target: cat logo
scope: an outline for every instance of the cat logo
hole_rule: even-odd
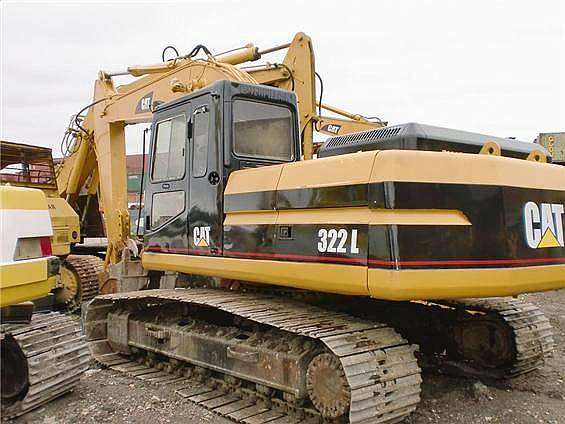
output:
[[[135,114],[149,112],[151,111],[151,109],[153,101],[153,92],[150,92],[142,97],[138,102],[137,104]]]
[[[338,134],[341,128],[341,125],[335,124],[326,124],[328,125],[324,125],[321,129],[321,131],[325,131],[330,133],[336,135]]]
[[[526,242],[529,247],[534,249],[545,248],[564,247],[564,232],[563,217],[565,208],[563,204],[558,204],[542,203],[539,205],[533,202],[527,202],[524,206],[523,213]]]
[[[204,226],[202,227],[195,227],[193,230],[193,242],[195,246],[200,247],[209,247],[210,241],[210,226]]]

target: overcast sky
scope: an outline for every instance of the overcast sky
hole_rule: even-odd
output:
[[[325,81],[324,102],[367,116],[377,115],[393,124],[413,121],[530,141],[540,132],[565,131],[565,7],[560,0],[514,1],[473,0],[461,1],[420,0],[366,1],[196,1],[180,3],[150,2],[31,2],[2,0],[1,6],[1,138],[10,140],[53,147],[58,154],[61,137],[71,116],[92,100],[93,83],[99,70],[120,70],[130,65],[160,62],[162,47],[172,43],[184,54],[201,42],[216,53],[251,42],[263,49],[289,41],[297,31],[305,31],[313,40],[317,69]],[[129,152],[139,150],[139,131],[134,131],[135,140],[128,140]]]

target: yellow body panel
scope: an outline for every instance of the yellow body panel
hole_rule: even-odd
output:
[[[4,263],[0,263],[0,306],[3,307],[39,298],[48,295],[55,283],[55,277],[48,278],[48,259],[44,258],[16,261],[12,261],[11,253],[4,251]],[[21,220],[7,221],[3,215],[3,225],[28,229],[33,227],[23,214],[28,211],[38,212],[40,215],[33,215],[33,219],[43,219],[44,229],[33,237],[51,233],[48,222],[49,217],[47,211],[48,207],[45,195],[41,190],[37,189],[2,185],[0,189],[0,214],[3,210],[15,212]],[[17,237],[7,228],[2,228],[3,249],[8,249],[10,237]]]
[[[225,188],[224,195],[262,191],[276,190],[283,167],[283,165],[273,165],[271,166],[245,169],[245,172],[239,171],[234,172],[230,175],[229,182]]]
[[[45,195],[40,191],[36,189],[19,187],[6,185],[3,185],[0,194],[0,209],[14,209],[37,210],[47,210],[47,205]]]
[[[410,269],[394,270],[321,262],[305,262],[143,253],[143,266],[151,270],[167,270],[292,287],[307,290],[343,294],[371,296],[375,298],[391,300],[426,300],[455,298],[504,296],[563,288],[565,284],[565,265],[493,268],[474,268],[419,270]],[[565,190],[563,167],[502,157],[444,152],[400,151],[370,151],[322,159],[233,172],[226,188],[226,195],[242,193],[359,184],[387,181],[406,181],[487,184],[559,190]],[[378,225],[383,224],[440,226],[473,225],[462,211],[443,209],[375,209],[367,207],[329,208],[262,211],[241,210],[226,213],[224,225],[301,224],[359,224]]]
[[[171,271],[270,284],[328,293],[368,296],[379,299],[392,300],[426,300],[477,297],[509,296],[524,293],[545,291],[562,288],[565,276],[565,265],[488,269],[456,269],[410,270],[394,271],[347,265],[266,260],[171,254],[143,253],[142,258],[144,268],[157,271]]]
[[[43,297],[48,295],[54,286],[56,280],[55,276],[48,278],[47,267],[47,259],[40,259],[38,260],[28,260],[0,265],[0,306],[3,307]]]
[[[169,254],[142,253],[142,261],[145,269],[160,271],[175,271],[188,274],[194,274],[261,283],[274,284],[283,286],[315,291],[349,295],[368,295],[367,282],[367,268],[362,266],[340,265],[324,263],[314,263],[283,261],[229,258],[221,257]]]
[[[361,152],[341,155],[310,161],[303,161],[266,167],[236,171],[231,174],[225,191],[225,195],[261,191],[315,188],[330,186],[345,186],[386,181],[432,183],[458,183],[508,186],[550,190],[565,190],[565,172],[562,166],[499,156],[471,154],[465,153],[399,150]]]
[[[455,184],[460,183],[518,187],[551,190],[565,190],[565,171],[563,166],[499,156],[462,153],[401,150],[389,150],[378,152],[370,177],[370,182],[394,181],[399,182],[407,181],[448,183]]]
[[[223,225],[250,225],[279,224],[288,225],[308,223],[313,224],[391,224],[414,225],[471,225],[468,219],[460,210],[409,210],[371,209],[367,207],[353,207],[349,208],[334,208],[304,209],[258,212],[239,212],[227,213]]]
[[[375,157],[381,152],[377,151],[371,151],[345,155],[341,155],[310,161],[303,161],[284,164],[283,168],[277,189],[282,190],[304,188],[342,186],[367,183],[374,165]]]
[[[371,297],[389,300],[420,300],[449,299],[473,297],[488,297],[511,296],[524,293],[545,291],[564,288],[565,280],[565,265],[544,266],[507,268],[416,270],[405,270],[399,271],[379,269],[368,269],[368,284]]]

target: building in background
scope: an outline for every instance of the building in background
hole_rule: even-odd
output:
[[[131,233],[134,235],[142,235],[144,231],[145,216],[142,188],[142,179],[147,178],[148,160],[148,155],[145,155],[145,175],[143,178],[143,167],[144,159],[143,154],[138,154],[134,155],[126,155],[127,179],[127,184],[128,206],[130,217],[130,223]]]
[[[143,163],[143,154],[126,155],[127,179],[128,207],[139,204],[139,197],[141,190]],[[145,169],[147,172],[148,166],[148,158],[145,154]]]

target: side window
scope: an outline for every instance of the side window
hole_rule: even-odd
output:
[[[157,123],[152,172],[152,180],[155,182],[169,180],[179,179],[183,177],[185,172],[185,154],[186,124],[184,114],[165,121]]]
[[[266,159],[273,159],[283,161],[291,161],[294,157],[292,131],[293,127],[292,114],[288,107],[254,101],[237,99],[233,103],[233,119],[234,151],[236,155]]]
[[[209,124],[209,118],[210,114],[207,106],[198,107],[193,114],[193,141],[192,164],[192,173],[193,177],[202,177],[206,175],[207,167]]]

